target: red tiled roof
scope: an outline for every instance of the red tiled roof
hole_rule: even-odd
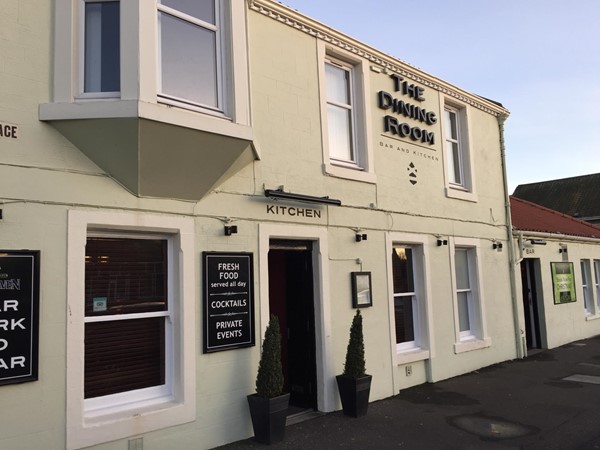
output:
[[[512,196],[510,197],[511,211],[511,218],[513,226],[519,230],[524,231],[541,232],[593,238],[600,238],[600,227],[533,203]]]

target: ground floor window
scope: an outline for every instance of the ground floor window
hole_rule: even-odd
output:
[[[418,312],[419,306],[414,277],[414,264],[413,249],[409,246],[398,245],[394,247],[392,254],[394,298],[394,312],[397,350],[400,351],[412,348],[418,346],[417,338],[419,334],[419,327]]]
[[[453,295],[454,299],[455,323],[456,336],[455,353],[491,346],[491,339],[487,338],[482,281],[479,264],[479,244],[477,239],[471,239],[455,238],[451,248],[453,253],[452,264],[453,268],[452,272],[454,289]]]
[[[85,366],[84,395],[86,399],[163,385],[169,391],[165,367],[173,351],[167,343],[172,341],[170,325],[172,321],[167,289],[168,273],[167,238],[97,237],[90,236],[87,240],[85,262]]]
[[[71,211],[69,215],[68,238],[68,278],[67,369],[67,448],[82,448],[192,421],[195,417],[195,337],[194,326],[196,314],[194,260],[194,224],[192,219],[158,216],[142,213]]]

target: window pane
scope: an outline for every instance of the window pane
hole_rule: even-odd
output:
[[[457,249],[455,252],[455,263],[456,275],[457,289],[469,289],[470,287],[469,279],[468,256],[467,251],[462,249]]]
[[[218,108],[217,79],[216,33],[160,12],[159,17],[160,26],[162,93],[168,95],[191,101],[198,104]]]
[[[413,296],[405,296],[403,297],[398,297],[394,299],[396,332],[396,343],[410,342],[415,340],[414,334],[413,311]]]
[[[160,3],[186,14],[194,17],[211,24],[216,24],[215,19],[215,0],[162,0]]]
[[[343,108],[332,105],[328,105],[328,125],[330,158],[340,160],[353,161],[351,117],[351,111]]]
[[[84,92],[116,92],[120,90],[120,38],[119,2],[85,2],[85,27]]]
[[[326,74],[326,78],[327,100],[330,101],[346,105],[350,105],[350,88],[349,71],[340,68],[331,64],[325,64]]]
[[[453,140],[457,140],[458,139],[457,116],[455,112],[446,110],[445,112],[446,124],[446,131],[447,137]]]
[[[458,305],[459,323],[459,330],[462,332],[470,330],[470,319],[469,315],[468,294],[467,292],[462,292],[457,294]]]
[[[84,398],[91,398],[165,384],[165,317],[154,318],[85,323],[85,353]]]
[[[392,257],[394,293],[409,293],[415,291],[414,284],[412,248],[397,247],[393,249]]]
[[[162,311],[167,311],[167,240],[100,238],[88,238],[86,246],[85,279],[85,313],[86,317],[95,316]]]
[[[449,165],[450,163],[449,171],[451,179],[450,181],[455,184],[462,184],[461,163],[459,144],[454,142],[450,142],[452,143],[448,143],[451,150],[451,154],[449,156]]]

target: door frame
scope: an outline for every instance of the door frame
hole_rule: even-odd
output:
[[[317,380],[317,406],[319,411],[330,412],[335,410],[335,369],[332,364],[332,335],[330,294],[329,290],[330,282],[328,258],[328,235],[327,228],[292,225],[268,224],[259,224],[259,289],[258,314],[261,346],[269,319],[269,290],[268,255],[271,239],[301,240],[313,242],[312,260],[313,266],[313,289],[315,320],[315,349]]]

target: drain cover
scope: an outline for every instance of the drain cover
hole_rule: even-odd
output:
[[[485,439],[506,439],[519,437],[534,433],[536,429],[502,419],[483,415],[463,415],[449,418],[449,423],[463,430],[481,437]]]

